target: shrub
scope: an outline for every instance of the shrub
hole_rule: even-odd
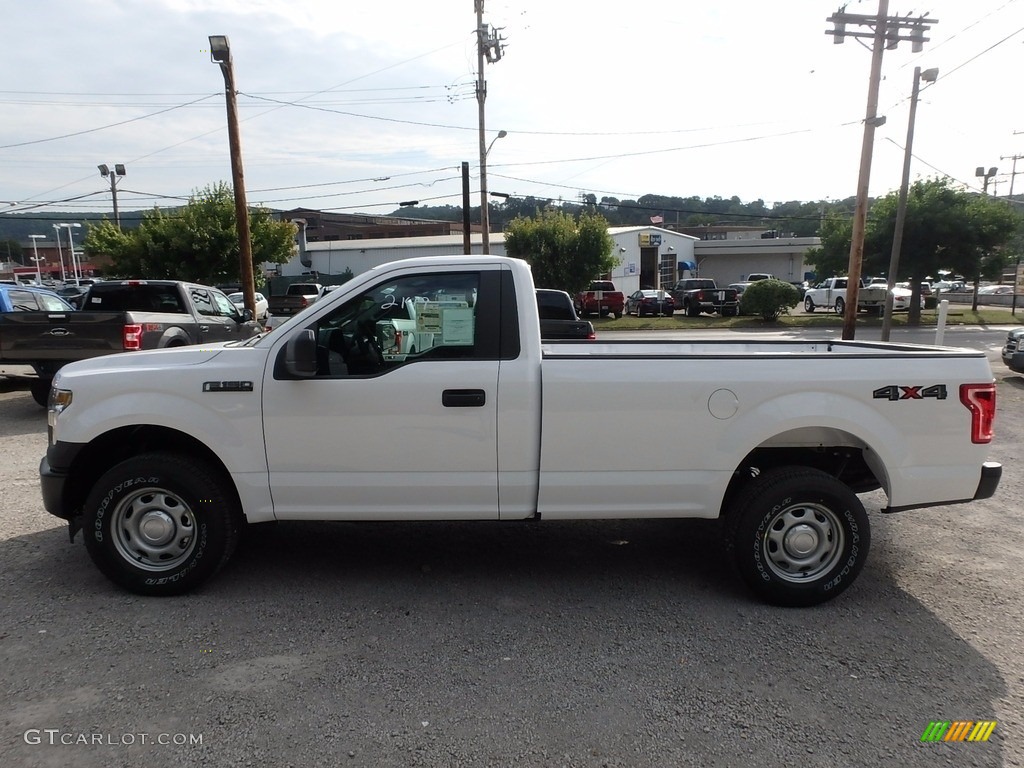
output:
[[[778,319],[779,315],[798,304],[800,300],[799,292],[796,287],[786,282],[776,279],[758,280],[747,287],[741,297],[741,309],[744,314],[759,315],[766,321],[774,321]]]

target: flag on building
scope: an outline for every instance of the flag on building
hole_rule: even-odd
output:
[[[650,222],[653,224],[659,224],[663,223],[664,219],[662,215],[650,216]]]

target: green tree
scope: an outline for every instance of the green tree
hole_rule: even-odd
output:
[[[108,254],[112,260],[112,271],[118,276],[185,280],[209,284],[235,282],[240,278],[239,257],[240,251],[235,221],[234,199],[230,188],[223,182],[192,195],[186,207],[170,211],[154,210],[145,214],[137,230],[122,231],[109,221],[90,226],[84,244],[86,254]],[[249,215],[254,270],[258,275],[260,263],[285,263],[292,255],[295,226],[289,222],[276,221],[267,208],[251,208]]]
[[[770,322],[776,321],[781,314],[799,303],[800,295],[796,288],[789,283],[776,279],[766,279],[757,281],[748,286],[741,296],[741,309],[744,314],[760,315],[763,320]]]
[[[804,258],[805,262],[814,266],[817,280],[822,280],[829,277],[845,275],[848,270],[852,231],[851,219],[840,214],[829,213],[821,224],[819,236],[821,240],[821,245],[807,250]]]
[[[608,223],[599,213],[583,212],[578,219],[560,210],[548,210],[530,218],[517,217],[506,226],[505,247],[508,254],[525,260],[531,264],[535,282],[539,287],[559,289],[573,294],[586,288],[591,280],[610,271],[617,263],[613,255],[614,242],[607,229]]]
[[[0,261],[16,262],[22,265],[26,264],[23,248],[17,240],[9,239],[4,240],[0,240]]]
[[[909,188],[897,279],[908,274],[913,292],[908,317],[909,325],[920,322],[920,283],[928,277],[935,276],[940,269],[950,269],[974,281],[985,275],[998,274],[1003,264],[1002,247],[1009,242],[1022,223],[1020,218],[1003,200],[954,189],[948,179],[933,179],[916,182]],[[894,192],[876,201],[872,207],[865,237],[863,271],[867,274],[887,272],[891,254],[899,194]]]
[[[936,275],[940,269],[948,269],[974,280],[997,273],[1004,263],[1004,248],[1021,226],[1021,218],[1004,201],[955,189],[947,178],[916,181],[909,189],[897,280],[908,276],[913,291],[908,316],[908,324],[920,323],[920,283],[927,277]],[[866,227],[862,275],[887,274],[891,255],[898,204],[898,192],[894,192],[872,203]],[[847,274],[852,228],[849,218],[836,214],[829,214],[821,227],[822,247],[809,250],[804,260],[814,265],[819,278]]]

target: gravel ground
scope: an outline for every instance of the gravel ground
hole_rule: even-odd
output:
[[[803,610],[774,609],[751,600],[721,553],[714,522],[688,521],[513,524],[281,524],[252,530],[227,568],[200,593],[174,599],[144,599],[117,590],[92,566],[80,541],[70,545],[65,527],[41,508],[36,467],[45,447],[45,417],[26,392],[0,386],[3,510],[0,526],[0,766],[652,766],[1019,766],[1024,765],[1024,539],[1022,443],[1024,432],[1024,379],[997,364],[999,411],[992,457],[1005,465],[997,498],[975,504],[873,516],[873,550],[856,586],[828,605]],[[921,734],[931,720],[998,720],[988,743],[921,744]],[[868,495],[868,510],[877,512],[880,496]]]

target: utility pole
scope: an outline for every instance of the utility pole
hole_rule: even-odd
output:
[[[495,63],[501,59],[503,48],[502,44],[504,40],[498,36],[497,31],[490,29],[483,21],[484,0],[474,0],[474,7],[477,19],[478,55],[478,79],[476,89],[478,105],[480,186],[481,208],[480,218],[482,233],[482,254],[489,254],[489,212],[487,194],[487,159],[488,147],[486,142],[485,119],[486,81],[484,75],[485,58],[489,63]]]
[[[825,32],[834,36],[834,43],[842,44],[846,37],[873,38],[871,67],[854,217],[852,224],[851,248],[849,257],[846,302],[842,337],[845,341],[854,339],[862,264],[870,171],[873,149],[874,129],[885,122],[885,117],[877,116],[878,94],[884,48],[896,48],[900,41],[908,40],[912,42],[914,51],[922,50],[927,25],[937,23],[933,18],[888,17],[888,0],[879,0],[878,10],[875,16],[847,13],[841,9],[826,20],[834,24],[834,29]],[[849,24],[865,27],[874,31],[847,30]]]
[[[462,185],[463,228],[463,251],[465,255],[471,254],[470,217],[470,192],[469,163],[465,161],[461,163]]]
[[[905,146],[903,172],[899,196],[889,267],[887,274],[887,288],[881,333],[881,341],[889,341],[893,308],[893,291],[898,278],[898,270],[906,213],[912,152],[917,106],[920,89],[920,81],[933,82],[938,78],[938,69],[930,69],[922,72],[920,67],[915,67]]]
[[[229,145],[235,205],[236,226],[239,242],[239,256],[240,278],[245,307],[256,317],[254,276],[251,235],[244,181],[237,102],[232,59],[228,36],[209,36],[211,61],[219,64],[223,76],[225,88]]]
[[[1014,181],[1017,173],[1016,168],[1016,164],[1018,160],[1024,158],[1024,155],[1016,154],[1012,156],[1000,156],[1000,160],[1012,159],[1012,165],[1010,183],[1009,197],[1012,199],[1013,195]]]

